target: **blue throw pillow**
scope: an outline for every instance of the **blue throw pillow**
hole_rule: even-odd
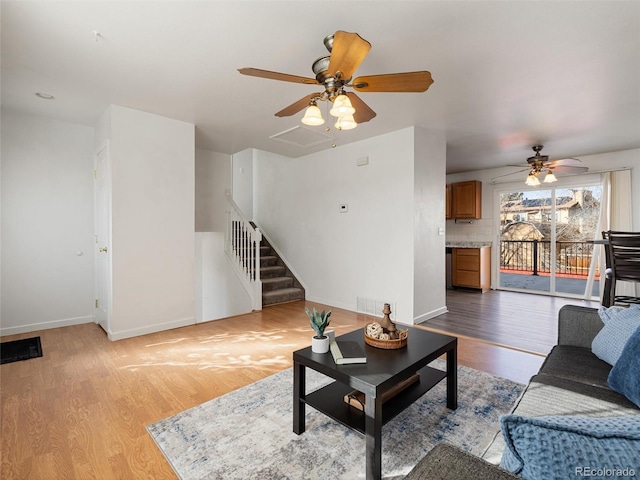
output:
[[[622,394],[628,399],[640,408],[640,327],[632,335],[626,344],[620,357],[609,374],[608,381],[608,385],[614,390]]]
[[[604,326],[596,336],[592,342],[592,352],[599,358],[613,366],[619,358],[626,343],[633,333],[640,325],[640,305],[635,304],[628,307],[600,307],[598,313],[604,324]]]
[[[640,474],[640,416],[612,417],[599,418],[572,416],[548,416],[529,418],[516,415],[505,415],[500,418],[502,432],[506,442],[506,446],[500,466],[528,480],[547,480],[556,479],[563,480],[582,477],[610,478],[634,478]]]

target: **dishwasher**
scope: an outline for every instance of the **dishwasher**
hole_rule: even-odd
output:
[[[446,285],[446,289],[452,289],[452,248],[446,246],[445,265]]]

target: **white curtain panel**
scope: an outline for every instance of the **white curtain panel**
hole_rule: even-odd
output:
[[[611,188],[611,172],[606,172],[601,174],[601,185],[602,189],[600,210],[598,224],[594,234],[594,240],[602,240],[602,231],[609,231],[609,219]],[[595,245],[593,251],[591,263],[584,294],[584,299],[590,299],[595,277],[596,265],[600,273],[599,292],[600,299],[604,293],[604,273],[606,268],[605,261],[604,246]]]
[[[620,171],[611,172],[611,186],[610,225],[610,229],[614,231],[633,231],[632,222],[631,181],[631,170],[624,170]],[[621,281],[616,283],[616,295],[633,296],[638,296],[637,289],[639,284],[635,282],[625,282]]]

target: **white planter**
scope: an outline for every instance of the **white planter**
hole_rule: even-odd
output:
[[[324,336],[321,338],[316,338],[315,335],[312,339],[312,352],[317,353],[321,353],[323,354],[329,352],[330,341],[328,336]]]

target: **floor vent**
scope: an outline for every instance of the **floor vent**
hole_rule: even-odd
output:
[[[395,302],[389,301],[378,300],[369,298],[361,297],[357,297],[357,313],[361,313],[378,317],[384,317],[382,312],[385,303],[389,303],[391,310],[390,318],[395,321]]]

